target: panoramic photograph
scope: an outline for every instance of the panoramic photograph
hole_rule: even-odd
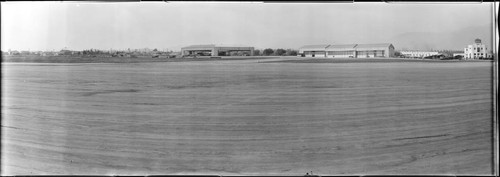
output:
[[[385,2],[319,3],[215,2],[1,2],[1,175],[169,175],[268,176],[272,175],[305,176],[355,175],[498,175],[497,85],[498,3],[389,3]]]

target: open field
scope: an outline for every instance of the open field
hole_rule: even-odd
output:
[[[492,62],[408,63],[259,63],[255,60],[236,61],[207,61],[148,63],[78,64],[2,63],[2,175],[25,174],[106,174],[110,175],[161,174],[274,175],[303,175],[310,170],[319,175],[354,174],[492,174]]]

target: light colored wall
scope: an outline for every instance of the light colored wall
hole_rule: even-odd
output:
[[[487,58],[489,57],[489,53],[487,51],[487,47],[483,44],[471,44],[473,45],[468,45],[467,48],[464,48],[465,59],[478,59],[482,57],[483,58]],[[480,48],[480,51],[478,52],[477,53],[477,48]],[[474,55],[475,54],[477,55]]]
[[[394,47],[390,46],[389,48],[388,46],[388,49],[386,53],[385,52],[386,57],[394,57],[395,55],[395,51]]]

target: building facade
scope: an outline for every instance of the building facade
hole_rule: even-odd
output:
[[[476,39],[474,44],[469,45],[465,48],[464,49],[464,56],[466,60],[470,60],[487,58],[491,58],[491,56],[488,51],[487,53],[487,49],[486,45],[482,44],[480,39]]]
[[[240,46],[220,46],[211,44],[209,45],[193,45],[181,48],[181,56],[234,56],[253,56],[254,52],[254,47]]]
[[[350,44],[328,45],[308,45],[304,46],[299,49],[299,53],[301,56],[308,57],[333,58],[383,58],[394,57],[394,45],[387,43],[382,44]]]
[[[319,57],[323,58],[326,57],[326,48],[331,45],[308,45],[301,47],[299,50],[299,54],[302,54],[302,56],[309,57]]]

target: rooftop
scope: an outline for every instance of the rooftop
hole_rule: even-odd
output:
[[[250,47],[250,46],[235,44],[204,44],[200,45],[192,45],[184,47],[181,48],[207,48],[224,47]]]
[[[379,43],[377,44],[359,44],[355,47],[358,48],[366,48],[381,47],[388,47],[392,45],[391,43]]]
[[[328,47],[326,48],[329,49],[350,49],[354,50],[354,48],[358,45],[356,44],[340,44],[336,45],[331,45]]]
[[[326,50],[324,49],[333,50],[345,50],[352,49],[352,50],[360,48],[385,48],[393,45],[390,43],[378,43],[376,44],[337,44],[329,45],[325,44],[319,45],[306,45],[301,47],[300,50]]]
[[[325,49],[331,45],[325,44],[321,44],[323,45],[306,45],[301,47],[300,49]]]

